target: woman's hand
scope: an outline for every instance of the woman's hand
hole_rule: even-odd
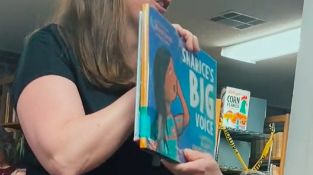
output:
[[[189,31],[181,27],[180,25],[176,24],[172,24],[175,29],[177,30],[181,37],[183,37],[186,41],[186,48],[190,51],[200,51],[199,43],[198,38]]]
[[[195,151],[187,149],[184,152],[187,163],[178,164],[174,164],[164,160],[161,160],[165,167],[167,167],[173,174],[178,175],[222,175],[222,174],[218,165],[214,159],[210,154],[202,153]]]

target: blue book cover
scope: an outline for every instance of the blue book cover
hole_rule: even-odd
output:
[[[147,5],[144,5],[142,15],[142,28],[139,41],[141,54],[138,57],[138,65],[140,62],[140,79],[137,79],[137,84],[140,88],[137,100],[139,111],[136,117],[137,124],[135,128],[138,133],[140,147],[162,157],[175,162],[186,162],[185,158],[182,151],[187,148],[203,152],[210,153],[213,157],[215,152],[216,108],[216,92],[217,64],[215,60],[202,50],[199,52],[190,52],[185,49],[185,42],[169,22],[160,14],[155,10]]]

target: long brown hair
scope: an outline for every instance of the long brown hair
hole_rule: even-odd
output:
[[[131,68],[127,64],[125,58],[127,55],[127,44],[126,40],[128,20],[128,12],[124,0],[60,0],[60,4],[58,9],[56,12],[52,22],[58,24],[66,30],[60,30],[62,36],[67,42],[81,63],[81,67],[88,80],[92,83],[101,87],[108,87],[114,84],[120,84],[125,85],[131,83],[134,74]]]

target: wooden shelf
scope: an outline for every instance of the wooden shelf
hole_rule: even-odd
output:
[[[19,123],[3,123],[5,124],[0,124],[2,127],[12,129],[20,129],[21,128]]]
[[[259,133],[250,131],[246,131],[230,128],[226,127],[233,140],[237,140],[242,141],[251,142],[255,140],[265,140],[270,138],[270,134]],[[221,137],[225,137],[224,134],[221,134]],[[221,126],[220,129],[221,131]]]
[[[280,162],[281,158],[277,157],[271,157],[270,161],[273,162],[273,161],[276,162]],[[258,161],[258,159],[251,159],[250,161],[254,163]],[[264,164],[264,162],[268,162],[269,161],[268,157],[264,159],[263,162]]]
[[[241,171],[245,171],[241,168],[229,166],[219,165],[219,166],[221,170],[224,174],[237,174],[243,172]],[[269,175],[269,172],[267,171],[260,171],[267,175]]]
[[[7,84],[9,84],[13,82],[14,78],[14,76],[12,75],[7,75],[3,77],[0,79],[0,86]]]
[[[285,159],[286,155],[287,143],[288,138],[289,128],[290,115],[288,114],[284,115],[274,116],[268,117],[266,118],[265,123],[284,123],[283,138],[282,142],[281,157],[276,159],[276,161],[278,161],[280,162],[279,171],[279,175],[284,175]],[[272,159],[270,160],[275,160],[275,159],[276,158],[270,158]]]
[[[282,159],[279,157],[271,157],[271,161],[280,161]],[[266,158],[265,161],[268,161],[268,158]]]

